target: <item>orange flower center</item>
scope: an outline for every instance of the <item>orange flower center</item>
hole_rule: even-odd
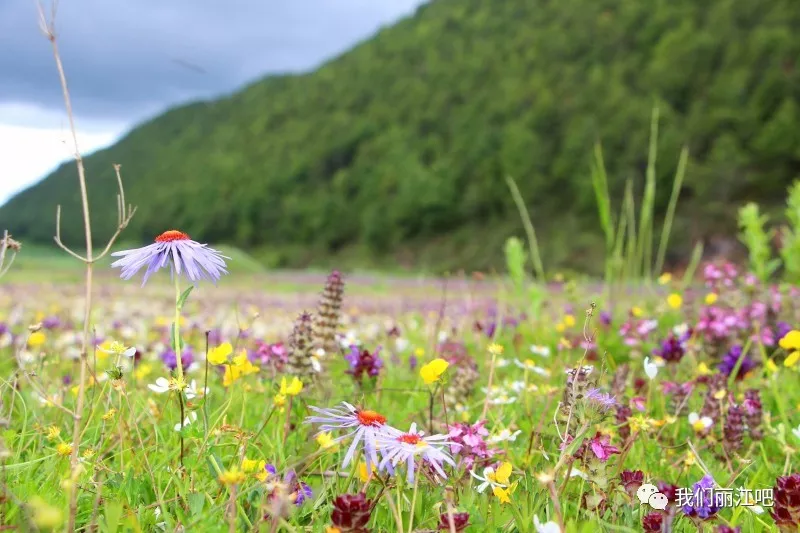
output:
[[[170,230],[163,233],[156,237],[155,242],[161,243],[164,242],[170,242],[180,240],[189,240],[189,236],[187,234],[177,230]]]
[[[357,417],[361,425],[368,426],[380,426],[386,423],[386,418],[382,415],[374,411],[370,410],[358,410],[357,413]]]
[[[415,434],[402,434],[398,439],[398,441],[405,443],[416,445],[422,440],[420,436]]]

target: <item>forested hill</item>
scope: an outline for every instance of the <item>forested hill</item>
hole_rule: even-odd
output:
[[[310,74],[268,77],[227,98],[181,106],[135,128],[116,145],[85,158],[97,240],[105,237],[115,228],[115,180],[111,163],[121,163],[129,200],[140,207],[125,237],[148,242],[167,228],[180,228],[197,240],[238,245],[286,266],[320,263],[333,256],[357,262],[380,256],[388,262],[484,267],[500,263],[501,241],[511,233],[522,235],[522,227],[504,179],[507,174],[517,179],[544,244],[546,264],[586,265],[602,245],[590,176],[593,144],[601,140],[614,199],[621,198],[626,179],[644,182],[651,109],[657,102],[662,116],[659,135],[657,207],[665,209],[680,149],[687,143],[691,156],[679,211],[677,251],[688,247],[688,238],[735,232],[734,209],[747,199],[778,205],[789,183],[800,175],[800,38],[800,2],[793,0],[437,0]],[[16,237],[52,242],[56,203],[64,206],[63,239],[74,244],[83,238],[75,165],[69,162],[0,209],[0,228],[8,227]]]

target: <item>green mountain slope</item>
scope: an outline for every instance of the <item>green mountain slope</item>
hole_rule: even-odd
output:
[[[85,158],[97,239],[107,236],[115,226],[115,180],[111,163],[121,163],[129,200],[140,208],[125,238],[148,241],[167,228],[181,228],[198,240],[227,243],[252,250],[281,265],[321,264],[334,255],[356,263],[379,257],[388,262],[486,267],[500,262],[503,238],[522,229],[503,177],[514,175],[542,234],[547,264],[591,265],[602,246],[590,178],[592,143],[603,142],[613,196],[620,198],[626,179],[633,178],[641,189],[646,162],[650,111],[655,102],[661,108],[657,208],[665,208],[681,145],[688,144],[692,155],[679,210],[677,253],[689,247],[688,239],[733,231],[735,206],[746,200],[780,203],[790,182],[800,174],[800,43],[793,31],[800,26],[800,4],[795,0],[437,0],[308,75],[268,77],[225,99],[178,107],[134,129],[116,145]],[[75,166],[69,162],[0,209],[0,225],[21,238],[48,240],[53,236],[55,205],[61,203],[66,214],[62,230],[64,241],[81,242],[82,234]]]

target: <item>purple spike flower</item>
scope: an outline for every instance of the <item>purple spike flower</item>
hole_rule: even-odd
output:
[[[110,266],[121,268],[121,278],[127,280],[131,278],[143,267],[147,266],[144,276],[142,286],[144,286],[150,276],[157,271],[169,264],[172,272],[182,275],[194,283],[206,278],[216,284],[223,274],[227,274],[225,259],[230,259],[219,252],[195,241],[191,240],[187,234],[176,230],[169,230],[156,237],[155,243],[140,248],[115,252],[110,255],[121,258],[114,262]]]
[[[705,475],[701,480],[693,485],[692,490],[692,495],[689,504],[683,505],[682,510],[687,516],[700,518],[704,520],[709,518],[718,512],[720,508],[714,501],[713,492],[715,485],[713,478],[709,475]]]
[[[734,345],[726,354],[719,366],[719,370],[726,376],[730,376],[734,370],[738,361],[742,360],[737,374],[735,379],[740,380],[756,367],[757,363],[746,354],[743,353],[742,345]]]

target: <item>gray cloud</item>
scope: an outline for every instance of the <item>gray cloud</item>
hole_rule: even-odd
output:
[[[133,120],[185,100],[209,97],[234,90],[246,83],[268,73],[307,70],[372,34],[380,27],[412,12],[423,0],[61,0],[58,6],[56,29],[76,113],[87,118],[110,120]],[[39,30],[35,0],[0,0],[0,103],[25,103],[48,109],[63,109],[63,102],[50,46]]]

